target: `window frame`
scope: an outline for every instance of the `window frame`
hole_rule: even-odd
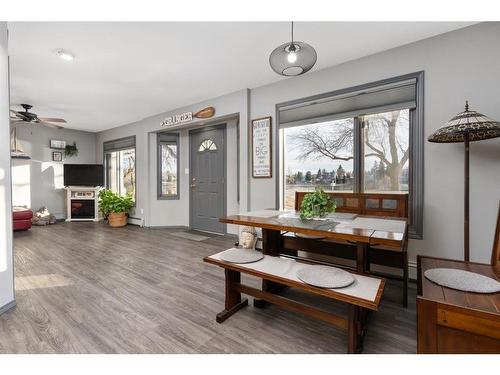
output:
[[[409,125],[410,129],[409,140],[410,157],[409,170],[409,187],[408,191],[409,219],[408,233],[410,238],[417,239],[423,239],[423,210],[424,186],[424,71],[412,73],[326,93],[277,104],[275,109],[276,123],[275,149],[279,151],[275,153],[277,171],[276,188],[276,209],[281,209],[284,190],[283,163],[284,162],[283,129],[280,125],[280,108],[346,94],[353,92],[408,80],[412,78],[416,79],[416,108],[409,110]],[[363,150],[362,115],[352,116],[354,120],[354,155],[353,166],[355,178],[354,194],[363,192],[364,156]]]
[[[157,134],[157,200],[180,200],[180,139],[179,133],[169,133],[161,132]],[[177,193],[174,195],[166,195],[162,194],[162,167],[161,152],[161,148],[163,144],[168,145],[176,145],[177,149],[177,158],[176,162],[177,166]]]
[[[136,206],[137,194],[137,156],[136,141],[136,137],[134,134],[133,136],[129,136],[121,138],[114,139],[103,142],[103,154],[104,176],[104,184],[106,189],[110,189],[109,184],[109,169],[107,164],[108,162],[106,155],[110,153],[128,150],[134,150],[135,160],[134,172],[135,182],[135,186],[133,199],[134,207]],[[105,144],[119,143],[127,140],[131,141],[131,143],[133,139],[133,146],[125,147],[119,147],[106,150]]]

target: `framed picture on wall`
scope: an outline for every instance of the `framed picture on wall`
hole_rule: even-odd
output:
[[[66,141],[61,140],[51,139],[50,142],[50,148],[53,149],[65,149],[66,145]]]
[[[272,178],[272,117],[265,117],[253,120],[252,121],[252,174],[253,178]]]
[[[62,152],[57,151],[53,151],[55,152],[52,152],[52,160],[56,162],[62,162],[63,158],[63,156]]]

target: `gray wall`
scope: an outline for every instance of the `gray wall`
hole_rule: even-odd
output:
[[[13,250],[12,241],[12,219],[11,196],[10,159],[9,124],[9,95],[8,72],[7,26],[6,22],[0,22],[0,313],[14,302]]]
[[[228,95],[154,116],[140,122],[98,133],[98,158],[102,158],[102,141],[134,134],[138,135],[138,195],[147,225],[186,225],[186,214],[189,208],[187,201],[156,201],[156,180],[154,151],[147,145],[152,143],[153,132],[160,130],[159,122],[168,115],[189,110],[197,111],[207,105],[215,106],[219,115],[240,112],[240,211],[275,207],[276,165],[272,179],[254,179],[250,178],[248,124],[250,119],[271,115],[275,125],[275,107],[277,103],[424,70],[425,110],[424,116],[426,137],[463,109],[465,99],[469,99],[471,107],[500,120],[499,96],[500,92],[500,50],[497,46],[500,35],[500,23],[483,23],[463,29],[298,77],[286,79],[270,85]],[[463,144],[432,144],[425,142],[424,240],[410,240],[410,261],[414,261],[417,253],[460,259],[463,252]],[[500,197],[500,139],[471,144],[471,260],[487,262],[490,257],[496,214]],[[189,161],[181,161],[181,174]],[[184,155],[186,142],[181,140]],[[235,159],[228,157],[231,164]],[[272,127],[276,136],[276,126]]]
[[[45,205],[57,218],[66,218],[65,203],[65,193],[63,182],[63,164],[90,163],[96,163],[96,134],[68,129],[55,129],[36,124],[18,123],[16,129],[18,142],[26,153],[31,156],[31,160],[17,159],[12,159],[12,194],[13,204],[17,206],[27,206],[36,210]],[[66,158],[63,150],[63,162],[52,162],[52,152],[60,150],[51,150],[49,146],[50,139],[64,140],[68,144],[76,143],[79,151],[77,156]]]
[[[180,200],[157,200],[157,182],[156,132],[166,130],[159,125],[163,119],[173,114],[189,111],[196,112],[208,106],[214,106],[216,110],[215,117],[209,120],[210,123],[227,123],[228,129],[227,134],[228,142],[227,149],[228,171],[227,210],[229,214],[236,213],[241,210],[246,211],[249,192],[248,172],[246,163],[240,163],[240,202],[237,201],[237,163],[236,133],[239,129],[240,145],[240,160],[248,161],[248,140],[246,124],[248,123],[248,90],[241,90],[234,93],[159,114],[134,123],[111,129],[97,134],[97,161],[102,163],[103,155],[102,147],[103,142],[132,135],[136,135],[137,195],[137,204],[132,216],[144,219],[145,225],[154,227],[171,226],[189,226],[189,171],[185,170],[189,168],[189,133],[186,127],[169,128],[169,131],[179,131],[181,155],[180,166]],[[188,124],[188,128],[203,126],[207,121],[201,120]],[[233,118],[235,114],[239,114],[239,128],[237,128],[236,122]],[[229,227],[228,232],[237,233],[236,228]]]
[[[472,108],[500,121],[500,49],[497,44],[500,39],[500,23],[482,23],[327,69],[252,90],[250,118],[257,118],[275,113],[275,104],[286,101],[418,71],[424,70],[425,110],[424,116],[426,137],[463,109],[465,99],[469,99]],[[432,144],[425,141],[424,236],[423,241],[411,240],[409,246],[410,260],[415,260],[416,254],[432,255],[460,259],[463,255],[463,144]],[[490,258],[496,217],[500,196],[500,138],[471,144],[471,261],[488,262]],[[265,208],[275,204],[275,180],[251,179],[251,209]]]

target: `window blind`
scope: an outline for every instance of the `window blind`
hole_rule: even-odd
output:
[[[136,137],[134,136],[130,136],[132,137],[128,137],[115,140],[109,141],[103,143],[103,149],[105,153],[110,152],[119,151],[127,149],[135,148],[136,141]]]
[[[281,107],[279,109],[279,113],[280,127],[288,127],[358,116],[416,107],[416,78],[382,85],[349,92]]]

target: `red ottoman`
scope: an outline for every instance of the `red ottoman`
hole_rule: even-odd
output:
[[[13,227],[14,231],[27,230],[31,228],[32,222],[33,212],[29,209],[22,207],[13,207]]]

